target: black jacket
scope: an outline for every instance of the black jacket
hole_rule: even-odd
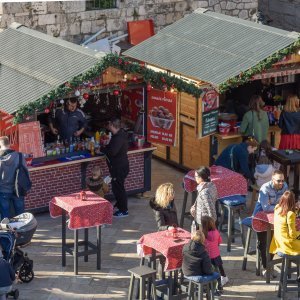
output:
[[[11,266],[7,261],[2,258],[0,258],[0,271],[1,269],[0,276],[0,288],[5,287],[11,286],[13,282],[15,279],[15,272],[14,272],[12,267]]]
[[[282,129],[281,134],[300,134],[300,112],[288,112],[282,111],[282,112],[279,119],[279,127]]]
[[[178,225],[177,212],[176,207],[174,201],[172,201],[170,207],[168,208],[163,208],[158,205],[155,201],[155,197],[150,200],[150,206],[152,209],[154,213],[155,220],[157,224],[158,228],[158,232],[159,231],[167,230],[168,226],[172,226],[174,224]]]
[[[112,137],[109,144],[101,150],[107,157],[108,166],[111,171],[111,168],[116,168],[120,167],[122,168],[128,166],[129,164],[127,153],[128,151],[128,140],[127,133],[121,128],[116,134],[112,135]]]
[[[188,244],[184,245],[183,250],[183,257],[182,270],[185,276],[194,276],[205,275],[203,274],[209,275],[213,273],[213,269],[212,267],[211,260],[205,248],[205,246],[198,242],[191,240]]]

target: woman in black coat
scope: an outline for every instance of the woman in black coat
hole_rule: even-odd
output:
[[[159,186],[156,191],[155,198],[150,199],[150,206],[153,211],[156,223],[157,223],[158,231],[167,230],[171,226],[175,225],[178,226],[177,212],[174,200],[175,193],[172,183],[164,183]]]

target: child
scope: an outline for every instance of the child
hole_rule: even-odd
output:
[[[222,287],[227,284],[229,280],[224,271],[222,259],[221,260],[219,245],[221,244],[222,240],[220,234],[216,228],[215,223],[215,222],[211,217],[207,216],[202,216],[201,220],[203,231],[205,238],[205,246],[211,260],[212,265],[219,270],[221,277],[218,281],[218,290],[222,290]]]
[[[264,183],[271,181],[273,173],[275,169],[279,169],[280,165],[275,165],[271,159],[269,158],[269,154],[273,149],[272,147],[267,140],[263,140],[260,145],[258,153],[257,162],[255,169],[254,178],[255,176],[257,186],[260,188]]]
[[[195,281],[199,283],[203,275],[208,275],[212,277],[210,279],[219,279],[219,274],[213,271],[211,261],[207,252],[204,245],[205,241],[205,236],[201,230],[197,230],[194,234],[192,234],[190,242],[183,247],[183,257],[182,270],[185,277]]]
[[[0,276],[0,300],[6,300],[6,294],[10,292],[12,288],[13,281],[15,280],[15,273],[11,265],[3,258],[2,249],[0,246],[0,271],[1,269]]]
[[[96,194],[101,197],[105,197],[103,196],[109,191],[109,187],[106,181],[105,183],[102,177],[102,173],[100,167],[96,166],[95,165],[92,169],[92,176],[86,179],[86,182],[88,189]]]
[[[150,206],[153,210],[158,229],[158,231],[167,230],[171,226],[175,225],[178,226],[177,212],[176,207],[174,201],[175,192],[172,183],[164,183],[159,186],[156,191],[155,198],[150,199]]]

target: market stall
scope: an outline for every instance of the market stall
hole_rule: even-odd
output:
[[[273,145],[278,146],[280,138],[280,130],[276,123],[285,97],[291,92],[299,93],[300,56],[298,52],[300,48],[299,33],[289,32],[263,25],[216,13],[203,9],[197,9],[192,13],[160,31],[154,36],[124,52],[125,56],[145,62],[147,66],[181,78],[188,82],[192,82],[202,90],[199,96],[180,92],[177,96],[176,106],[178,110],[176,124],[177,137],[173,145],[160,141],[156,143],[157,148],[154,155],[172,164],[187,169],[191,168],[195,169],[201,165],[210,165],[217,154],[229,144],[241,142],[242,137],[239,131],[239,123],[247,110],[250,97],[257,93],[262,95],[268,107],[270,123],[269,138]],[[223,130],[221,123],[225,123],[228,128]],[[271,103],[267,103],[267,97],[271,97]],[[225,117],[223,121],[221,113]]]
[[[177,131],[176,126],[177,113],[176,104],[177,93],[173,89],[189,94],[200,95],[202,90],[195,85],[173,76],[146,68],[144,64],[111,54],[105,55],[43,34],[14,23],[10,28],[0,33],[0,43],[7,46],[1,48],[0,78],[2,83],[0,88],[1,106],[0,134],[9,136],[12,148],[25,153],[33,185],[25,200],[26,210],[44,210],[53,196],[73,193],[86,188],[86,180],[94,166],[100,166],[104,177],[109,174],[105,157],[101,151],[109,142],[111,136],[107,128],[108,121],[114,117],[121,119],[121,123],[128,136],[128,152],[130,171],[125,183],[125,187],[128,194],[142,193],[151,189],[151,162],[152,152],[157,148],[150,143],[158,139],[171,144],[175,143]],[[10,48],[16,44],[15,51],[12,56]],[[21,86],[23,90],[13,89],[14,85]]]

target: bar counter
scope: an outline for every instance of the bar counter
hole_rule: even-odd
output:
[[[110,174],[106,162],[105,155],[100,156],[96,156],[63,162],[55,159],[36,166],[29,167],[30,176],[32,181],[32,189],[25,199],[25,207],[26,211],[36,212],[40,212],[48,210],[48,206],[51,199],[56,196],[74,193],[86,188],[86,178],[91,176],[91,169],[96,165],[101,168],[104,177]],[[128,154],[130,169],[129,174],[125,182],[125,187],[128,195],[142,193],[151,189],[151,164],[152,152],[157,148],[149,145],[139,148],[129,148]],[[111,192],[109,192],[108,197],[112,197]]]

